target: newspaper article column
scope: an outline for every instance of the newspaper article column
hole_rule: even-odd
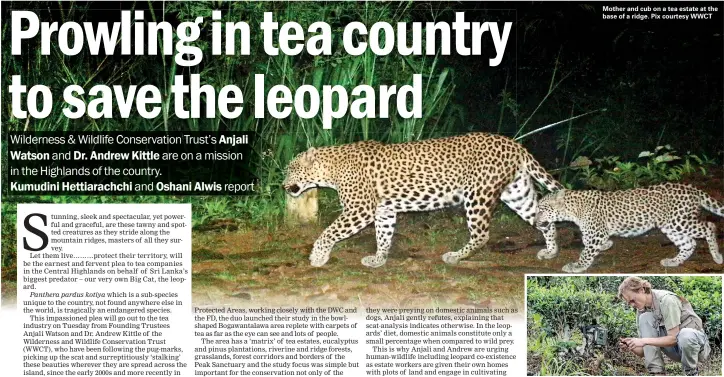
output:
[[[18,314],[21,320],[22,359],[14,366],[25,375],[49,375],[64,376],[87,375],[102,376],[125,370],[125,375],[186,375],[190,351],[184,346],[190,335],[191,281],[191,204],[18,204]]]

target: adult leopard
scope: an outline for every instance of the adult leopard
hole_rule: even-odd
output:
[[[600,252],[611,248],[613,244],[609,237],[614,236],[632,237],[640,235],[654,228],[658,228],[679,248],[679,253],[673,258],[661,259],[660,264],[665,267],[675,267],[680,265],[692,255],[696,246],[695,238],[703,238],[707,241],[710,253],[715,263],[721,264],[724,260],[719,250],[716,238],[716,224],[699,220],[700,208],[704,208],[719,216],[724,216],[724,204],[720,203],[704,192],[690,185],[678,183],[665,183],[647,187],[625,190],[608,191],[588,190],[561,190],[545,196],[540,200],[536,223],[538,227],[544,228],[557,221],[571,221],[580,227],[584,247],[578,261],[564,265],[563,270],[570,273],[578,273],[587,270]],[[545,259],[554,258],[556,254],[540,255]]]
[[[367,141],[329,147],[311,148],[295,157],[289,164],[283,186],[288,193],[295,197],[311,187],[329,187],[337,190],[343,211],[315,242],[310,257],[311,265],[317,267],[324,265],[328,260],[333,246],[338,242],[356,233],[374,221],[377,241],[377,255],[362,258],[362,264],[369,267],[379,267],[386,263],[398,212],[434,210],[462,204],[465,210],[470,238],[467,244],[458,251],[445,253],[442,258],[447,264],[455,264],[486,243],[489,238],[489,225],[498,197],[532,226],[537,210],[537,195],[533,179],[552,191],[563,189],[561,185],[540,165],[524,147],[507,137],[483,133],[472,133],[464,135],[395,144]],[[546,238],[546,248],[539,253],[557,253],[555,225],[541,230]]]

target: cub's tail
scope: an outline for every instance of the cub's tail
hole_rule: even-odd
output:
[[[721,217],[724,217],[724,204],[716,200],[706,193],[702,191],[701,194],[701,200],[700,205],[707,210]]]
[[[565,187],[559,182],[543,168],[537,160],[529,153],[527,153],[526,158],[525,165],[529,173],[533,178],[537,182],[545,187],[548,191],[553,192],[560,190]]]

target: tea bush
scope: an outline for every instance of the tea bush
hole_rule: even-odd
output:
[[[558,284],[548,287],[541,286],[534,281],[528,281],[528,312],[540,314],[543,326],[552,329],[553,335],[562,336],[566,328],[576,329],[582,326],[599,325],[609,330],[608,342],[610,346],[616,346],[619,337],[636,336],[635,315],[634,311],[626,309],[625,304],[616,298],[616,291],[605,291],[598,288],[586,289],[585,284],[591,284],[580,278],[566,282],[559,280]]]
[[[722,296],[721,292],[722,286],[722,277],[687,276],[680,278],[682,283],[675,292],[686,298],[691,304],[695,311],[702,319],[704,323],[705,330],[709,337],[710,341],[714,341],[721,345],[722,337]]]

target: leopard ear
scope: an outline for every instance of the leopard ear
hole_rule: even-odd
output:
[[[317,159],[316,153],[316,149],[313,147],[311,147],[304,153],[303,160],[306,166],[312,166]]]
[[[553,200],[553,201],[558,202],[559,202],[563,201],[565,192],[567,190],[563,189],[560,189],[554,193]]]

